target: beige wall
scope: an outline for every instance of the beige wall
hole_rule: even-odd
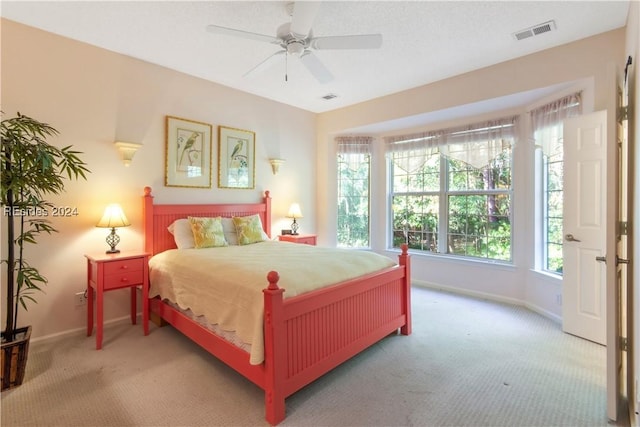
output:
[[[316,120],[315,114],[241,92],[148,63],[54,35],[6,20],[1,20],[2,61],[1,92],[2,110],[7,118],[19,112],[52,124],[61,134],[51,142],[59,146],[71,144],[81,152],[91,172],[87,181],[69,182],[65,195],[49,198],[54,204],[78,207],[78,217],[52,219],[60,234],[44,237],[37,246],[29,248],[29,259],[49,280],[45,295],[39,296],[37,305],[31,305],[27,313],[21,312],[19,324],[32,324],[34,338],[85,328],[86,307],[74,307],[74,294],[85,289],[85,252],[105,251],[107,230],[94,228],[105,206],[113,202],[121,203],[133,226],[119,230],[121,249],[142,249],[141,197],[144,186],[152,186],[158,203],[206,202],[253,202],[259,200],[264,190],[270,190],[273,198],[273,232],[289,226],[290,220],[283,218],[291,202],[300,202],[305,216],[301,224],[301,232],[315,232],[315,161],[314,143]],[[213,148],[214,177],[211,190],[164,187],[165,115],[170,115],[213,124]],[[217,189],[217,125],[246,129],[256,132],[256,190]],[[127,315],[127,292],[111,292],[106,295],[105,319],[113,319]],[[128,169],[123,165],[113,143],[118,140],[143,144]],[[288,160],[275,177],[267,160],[271,157],[281,157]]]

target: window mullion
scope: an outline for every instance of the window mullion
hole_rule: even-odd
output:
[[[449,174],[448,162],[444,156],[440,155],[440,180],[439,203],[439,214],[438,247],[438,253],[447,253],[448,251],[448,193],[448,172]]]

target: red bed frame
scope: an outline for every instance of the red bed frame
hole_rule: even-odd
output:
[[[318,290],[287,299],[283,298],[284,289],[278,287],[279,273],[272,271],[266,274],[264,294],[264,362],[258,366],[249,364],[249,353],[219,337],[157,298],[150,300],[150,310],[264,390],[266,419],[272,426],[285,419],[285,398],[386,336],[399,330],[402,335],[411,334],[410,271],[410,258],[405,244],[396,266]],[[172,236],[166,229],[174,220],[191,216],[242,216],[259,214],[266,233],[271,236],[271,199],[267,190],[261,203],[249,204],[154,204],[150,187],[145,187],[143,199],[145,250],[153,254],[176,247]]]

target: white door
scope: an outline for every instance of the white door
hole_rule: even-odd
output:
[[[607,163],[607,117],[606,110],[569,119],[564,121],[564,170],[563,231],[565,235],[563,251],[563,331],[605,345],[606,341],[606,279],[606,263],[596,261],[606,256],[607,215]]]
[[[622,399],[621,380],[620,321],[621,309],[620,304],[621,266],[617,252],[620,244],[618,221],[621,204],[619,180],[624,180],[625,176],[618,174],[621,169],[619,143],[608,144],[607,111],[602,111],[566,120],[564,124],[564,216],[563,227],[565,235],[563,251],[563,331],[606,345],[607,401],[607,417],[616,421]],[[619,142],[615,132],[610,138]]]

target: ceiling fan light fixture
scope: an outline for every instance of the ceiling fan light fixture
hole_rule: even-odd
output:
[[[294,40],[294,41],[289,42],[286,47],[287,49],[287,53],[290,55],[294,56],[299,57],[304,53],[305,47],[303,43],[299,41]]]

